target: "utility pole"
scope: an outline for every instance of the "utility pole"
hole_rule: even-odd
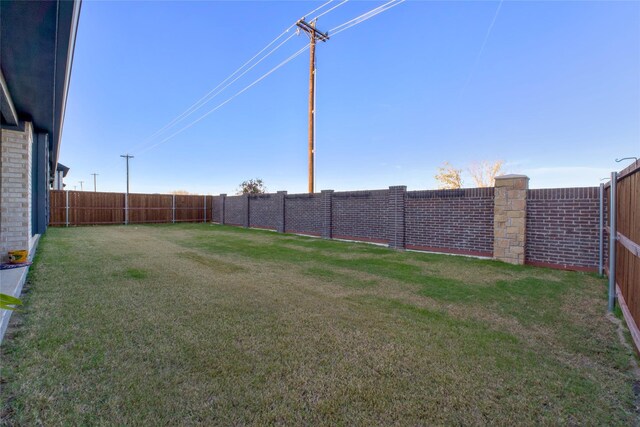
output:
[[[97,191],[96,178],[99,174],[95,173],[90,174],[93,176],[94,186],[94,192],[96,192]]]
[[[308,141],[308,166],[309,170],[308,185],[308,193],[314,193],[314,178],[315,148],[314,144],[315,130],[315,79],[316,75],[315,58],[315,49],[316,39],[325,42],[329,39],[328,33],[323,33],[316,29],[316,20],[311,21],[311,23],[306,22],[303,17],[295,24],[310,37],[310,68],[309,91],[309,118]]]
[[[134,156],[130,155],[128,153],[125,155],[120,155],[120,157],[122,157],[126,159],[126,177],[127,181],[126,185],[125,204],[125,224],[128,224],[128,206],[129,184],[129,160],[130,158],[134,158]]]
[[[79,180],[80,187],[80,191],[83,191],[83,182],[85,182],[81,180],[80,182]]]

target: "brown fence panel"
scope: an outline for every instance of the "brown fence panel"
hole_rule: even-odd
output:
[[[71,226],[84,225],[125,224],[125,193],[120,193],[50,190],[50,226],[65,226],[67,222]],[[180,222],[211,222],[213,214],[213,196],[191,195],[143,194],[132,194],[128,196],[129,223],[133,224],[152,223],[165,223]]]
[[[69,225],[91,225],[114,224],[120,224],[124,223],[124,194],[120,193],[93,192],[73,191],[69,191]]]
[[[66,196],[65,191],[61,190],[51,190],[50,193],[50,216],[49,225],[56,226],[62,226],[66,224]]]
[[[204,222],[205,210],[205,201],[204,196],[196,195],[176,195],[175,198],[176,207],[175,218],[175,222]],[[211,203],[209,199],[207,203]],[[209,218],[210,214],[207,215]]]
[[[129,205],[129,223],[168,223],[172,222],[172,212],[173,196],[160,194],[129,194],[128,207]]]
[[[616,229],[617,233],[616,250],[616,260],[615,281],[619,294],[619,301],[637,347],[640,351],[640,161],[637,161],[620,173],[616,188]]]

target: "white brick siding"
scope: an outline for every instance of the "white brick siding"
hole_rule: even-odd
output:
[[[26,122],[24,132],[2,129],[0,142],[1,150],[0,175],[1,182],[0,191],[0,261],[5,262],[8,258],[7,251],[21,249],[28,249],[31,238],[31,210],[32,156],[33,132],[31,123]]]

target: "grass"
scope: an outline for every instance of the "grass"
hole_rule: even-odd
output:
[[[205,224],[50,229],[42,240],[29,281],[25,310],[16,317],[2,351],[3,424],[97,424],[204,425],[261,424],[389,425],[442,424],[600,424],[627,425],[637,423],[629,352],[619,342],[615,326],[605,318],[606,284],[594,275],[550,270],[461,257],[393,251],[379,247]]]

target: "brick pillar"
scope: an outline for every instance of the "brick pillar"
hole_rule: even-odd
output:
[[[321,199],[322,225],[322,230],[321,237],[325,239],[332,239],[332,195],[335,190],[321,190]]]
[[[526,203],[529,178],[523,175],[503,175],[495,178],[494,209],[494,258],[512,264],[524,264],[525,258],[526,220]]]
[[[278,191],[276,194],[276,214],[277,216],[276,231],[280,233],[285,233],[285,217],[286,213],[285,209],[286,197],[287,191]]]
[[[220,224],[224,225],[225,223],[225,212],[226,198],[227,194],[220,194],[221,201],[220,214]]]
[[[8,261],[8,251],[13,250],[29,249],[32,227],[31,221],[32,197],[31,193],[33,132],[31,123],[25,122],[22,128],[0,129],[0,146],[1,150],[0,173],[0,262]]]
[[[242,199],[243,203],[243,226],[247,229],[250,225],[250,201],[249,194],[244,194]]]
[[[389,243],[389,247],[394,249],[405,250],[405,208],[406,186],[394,186],[389,187],[388,198],[388,227],[387,225]]]

